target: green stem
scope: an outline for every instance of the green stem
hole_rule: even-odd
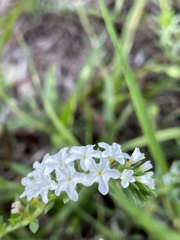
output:
[[[10,226],[12,225],[6,227],[1,233],[0,231],[0,239],[4,236],[11,232],[23,227],[28,225],[41,214],[44,210],[45,205],[43,204],[39,205],[41,206],[38,205],[37,209],[29,216],[24,220],[18,223],[14,226]]]

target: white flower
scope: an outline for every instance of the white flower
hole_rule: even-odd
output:
[[[70,199],[74,201],[77,201],[78,199],[78,194],[76,190],[76,185],[81,182],[84,177],[85,174],[77,172],[73,166],[71,165],[67,165],[63,168],[65,169],[57,169],[55,170],[56,174],[56,179],[58,182],[58,186],[56,190],[55,189],[55,193],[58,197],[62,191],[65,191]]]
[[[26,196],[28,201],[29,201],[33,198],[34,198],[38,191],[38,185],[37,187],[35,180],[33,179],[28,178],[30,177],[24,177],[23,179],[22,177],[21,183],[23,186],[27,186],[25,187],[25,191],[20,195],[20,198],[22,198]]]
[[[63,148],[57,153],[51,156],[50,155],[44,159],[43,158],[43,162],[45,166],[44,174],[47,175],[49,174],[57,168],[62,168],[63,170],[65,163],[66,165],[66,161],[70,159],[70,154],[67,153],[68,147],[64,147],[66,148]]]
[[[56,182],[52,180],[50,176],[45,175],[41,174],[41,175],[35,177],[31,179],[32,178],[27,177],[23,178],[21,182],[25,187],[25,191],[20,195],[20,198],[22,198],[26,196],[28,201],[32,199],[32,198],[36,198],[40,195],[42,197],[42,201],[45,203],[49,202],[48,201],[48,194],[49,190],[54,190],[58,187],[57,186]]]
[[[180,165],[179,161],[174,161],[171,166],[170,169],[170,171],[163,176],[163,180],[164,184],[173,184],[173,183],[175,184],[180,183]]]
[[[147,186],[151,189],[155,189],[155,182],[153,178],[152,177],[154,173],[151,171],[150,172],[146,172],[144,175],[135,177],[137,181]]]
[[[124,165],[125,161],[124,158],[130,157],[129,156],[129,155],[125,153],[122,153],[121,149],[121,145],[120,145],[116,143],[112,143],[114,144],[110,145],[104,142],[100,142],[98,145],[102,148],[105,149],[102,153],[102,157],[104,158],[108,157],[110,160],[110,162],[112,158],[113,159],[120,163],[122,165]]]
[[[151,161],[146,161],[146,162],[142,164],[139,168],[139,170],[145,172],[149,170],[153,167],[151,163],[149,162]]]
[[[94,161],[89,167],[90,173],[85,176],[82,182],[83,185],[88,186],[89,186],[96,182],[99,183],[98,190],[104,195],[108,193],[109,189],[108,182],[110,178],[117,179],[120,177],[120,173],[118,170],[114,169],[110,169],[109,163],[109,159],[107,158],[101,158],[100,161],[100,163],[96,164]]]
[[[163,176],[162,178],[165,185],[172,184],[173,180],[173,179],[170,173],[168,173],[164,175]]]
[[[71,155],[70,159],[66,160],[66,164],[67,163],[71,162],[75,160],[80,160],[80,165],[83,170],[86,171],[89,169],[89,165],[94,161],[93,158],[99,158],[101,153],[99,150],[95,150],[93,149],[94,145],[89,145],[85,146],[73,146],[70,150]]]
[[[128,161],[130,165],[132,165],[140,161],[145,158],[145,155],[142,153],[141,153],[139,148],[135,148],[135,149],[132,155],[131,156],[130,158],[129,156],[129,161]]]
[[[43,159],[41,163],[37,161],[33,163],[33,168],[36,170],[31,171],[33,172],[28,173],[27,177],[39,176],[37,175],[42,174],[44,174],[45,168],[45,167],[44,163],[45,159],[49,157],[49,154],[46,154]]]
[[[171,166],[170,168],[170,172],[174,175],[178,176],[180,173],[180,162],[178,161],[174,161]]]
[[[134,172],[133,170],[123,169],[125,170],[121,173],[120,177],[121,181],[121,184],[123,188],[127,188],[129,185],[129,183],[134,182],[135,182],[135,178],[133,176]]]

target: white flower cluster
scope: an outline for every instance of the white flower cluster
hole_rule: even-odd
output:
[[[48,195],[49,191],[54,191],[55,195],[59,196],[63,191],[66,192],[69,198],[74,201],[78,200],[77,184],[81,184],[85,186],[89,186],[95,183],[98,183],[98,189],[100,193],[104,195],[109,192],[109,187],[108,182],[110,178],[116,179],[123,188],[128,188],[131,184],[136,182],[144,185],[149,189],[154,189],[155,187],[154,179],[152,178],[153,172],[148,172],[152,167],[152,166],[149,160],[142,164],[141,161],[145,158],[143,153],[140,152],[139,148],[136,148],[130,157],[127,153],[123,153],[119,144],[115,143],[111,145],[103,142],[98,143],[99,148],[95,150],[94,145],[66,147],[62,149],[54,155],[46,154],[41,163],[35,162],[33,165],[34,170],[22,179],[22,183],[25,187],[25,191],[21,194],[21,198],[26,196],[28,200],[41,196],[44,203],[48,203]],[[140,163],[137,168],[137,163]]]
[[[178,161],[174,161],[171,166],[170,169],[170,171],[163,176],[163,181],[165,185],[176,184],[178,184],[179,186],[180,180],[180,162]]]

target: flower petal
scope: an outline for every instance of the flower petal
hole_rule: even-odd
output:
[[[109,191],[109,187],[107,182],[103,180],[105,179],[101,178],[99,180],[99,184],[98,189],[101,194],[106,195]]]
[[[116,179],[120,178],[120,172],[118,170],[114,169],[108,169],[110,170],[106,170],[106,175],[110,176],[108,177],[111,178]]]
[[[96,179],[95,176],[94,176],[91,174],[92,175],[89,174],[85,175],[85,176],[82,180],[82,184],[86,186],[90,186],[94,183]]]
[[[127,180],[123,180],[122,179],[121,184],[123,188],[127,188],[129,186],[129,182]]]

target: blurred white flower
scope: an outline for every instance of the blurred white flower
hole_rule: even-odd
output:
[[[180,161],[174,161],[171,166],[170,169],[170,171],[172,174],[177,176],[180,175]]]
[[[92,148],[96,145],[88,145],[86,146],[74,146],[70,149],[71,157],[65,161],[67,162],[65,163],[69,163],[76,160],[80,160],[80,165],[83,170],[86,171],[89,169],[89,164],[90,166],[92,162],[94,162],[93,158],[99,158],[101,154],[102,153],[98,150],[94,150],[94,148]]]
[[[146,161],[146,162],[142,164],[139,168],[139,170],[145,172],[149,170],[153,167],[151,163],[149,162],[151,161]]]
[[[47,175],[49,174],[56,169],[59,168],[63,169],[65,164],[66,164],[66,161],[70,159],[70,154],[67,153],[68,147],[64,147],[66,148],[63,148],[57,153],[51,156],[50,155],[48,156],[44,159],[43,158],[43,162],[45,166],[44,174]]]
[[[180,162],[178,161],[174,161],[171,166],[170,169],[170,171],[163,176],[163,180],[164,184],[175,184],[180,183]]]
[[[109,191],[109,189],[108,182],[110,178],[117,179],[120,177],[120,173],[118,170],[114,169],[110,169],[109,163],[109,159],[107,158],[101,158],[100,161],[101,162],[97,164],[94,162],[93,161],[89,167],[90,173],[86,175],[85,176],[82,182],[83,185],[88,186],[89,186],[96,182],[99,183],[98,190],[104,195],[106,195]]]
[[[164,175],[163,176],[162,178],[165,185],[172,184],[173,182],[173,181],[172,177],[170,173],[168,173]]]
[[[135,177],[136,181],[137,181],[147,186],[151,189],[155,189],[155,181],[152,177],[154,173],[151,171],[150,172],[146,172],[144,175]]]
[[[41,163],[37,161],[34,162],[33,165],[34,170],[26,175],[28,176],[26,177],[34,177],[44,174],[45,169],[45,165],[44,163],[45,159],[49,157],[51,155],[47,154],[46,154],[43,159]]]
[[[135,182],[135,178],[133,176],[134,172],[133,170],[123,169],[125,170],[121,173],[120,177],[121,181],[121,184],[123,188],[127,188],[129,185],[129,183],[134,182]]]
[[[102,148],[105,149],[102,153],[102,157],[104,158],[108,157],[106,158],[109,158],[111,162],[111,158],[112,159],[118,162],[122,165],[126,164],[125,163],[125,159],[123,158],[129,157],[129,155],[125,153],[124,154],[121,150],[121,145],[120,145],[116,143],[112,143],[114,144],[110,145],[104,142],[100,142],[98,145]]]
[[[26,196],[28,201],[32,199],[32,198],[36,198],[40,195],[42,197],[42,201],[45,203],[49,202],[48,201],[48,194],[49,190],[55,190],[57,187],[57,183],[51,179],[52,178],[48,175],[39,174],[41,175],[36,175],[36,178],[34,175],[34,178],[24,177],[21,182],[24,187],[25,185],[25,190],[20,196],[20,198],[22,198]]]
[[[57,169],[55,170],[56,174],[56,180],[58,181],[58,185],[56,190],[55,188],[55,193],[58,197],[62,191],[65,191],[70,199],[74,201],[77,201],[78,199],[78,194],[76,190],[76,186],[77,184],[82,182],[82,178],[83,179],[85,174],[77,172],[73,166],[71,165],[67,165],[63,168],[65,169]]]
[[[141,153],[139,148],[135,148],[134,152],[132,153],[131,157],[127,158],[129,159],[128,163],[131,165],[132,165],[144,159],[145,157],[146,156],[142,153]]]

